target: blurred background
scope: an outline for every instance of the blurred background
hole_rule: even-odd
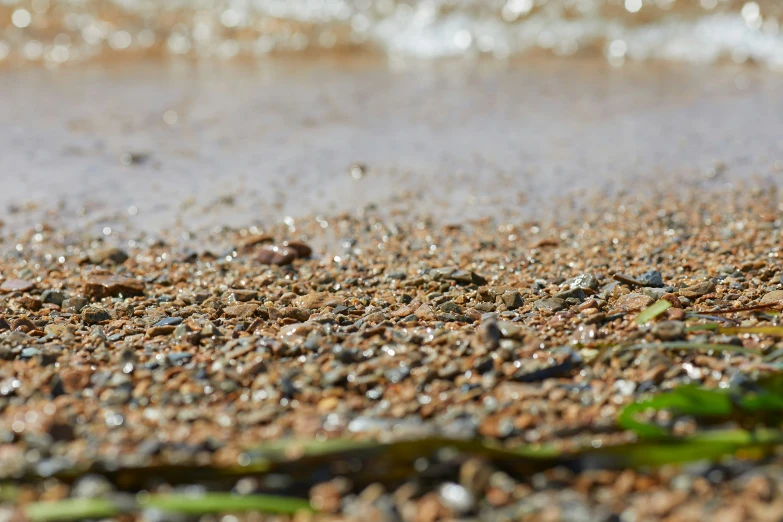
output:
[[[0,3],[0,150],[3,160],[1,204],[8,208],[8,222],[32,223],[45,214],[99,229],[130,226],[156,231],[179,226],[194,229],[349,210],[369,204],[457,219],[481,215],[555,218],[608,193],[626,190],[643,195],[665,182],[674,194],[687,188],[726,188],[759,180],[774,180],[783,166],[777,145],[782,111],[783,38],[780,28],[783,6],[775,1],[695,0],[232,0],[5,0]]]

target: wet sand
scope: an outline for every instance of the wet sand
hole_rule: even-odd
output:
[[[374,60],[351,60],[267,62],[252,64],[139,63],[49,71],[33,69],[3,71],[0,107],[4,189],[0,206],[17,208],[32,203],[42,211],[58,209],[58,220],[91,226],[94,231],[128,220],[131,228],[156,233],[179,222],[189,229],[277,222],[283,217],[335,213],[371,203],[458,219],[467,216],[522,216],[550,219],[570,211],[572,199],[583,205],[590,197],[624,191],[642,195],[664,180],[675,193],[687,187],[722,187],[778,178],[782,76],[750,68],[708,68],[646,65],[616,70],[601,62],[575,60],[511,63],[422,62],[395,69]],[[348,172],[354,163],[366,165],[366,175],[357,181]],[[6,216],[8,223],[36,221],[28,214]]]

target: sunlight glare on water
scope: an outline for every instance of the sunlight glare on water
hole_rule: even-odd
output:
[[[612,65],[649,59],[703,63],[724,60],[736,62],[754,61],[776,68],[783,66],[783,41],[779,26],[783,4],[771,1],[705,0],[367,0],[358,1],[336,0],[178,0],[163,2],[148,0],[7,0],[0,5],[0,63],[21,64],[38,61],[47,65],[142,56],[178,56],[215,59],[254,58],[276,53],[333,52],[367,52],[385,55],[394,60],[456,56],[488,56],[503,59],[537,51],[557,56],[603,54]]]

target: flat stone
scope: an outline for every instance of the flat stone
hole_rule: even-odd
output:
[[[172,334],[175,331],[176,327],[175,325],[165,325],[161,326],[154,326],[146,330],[146,336],[149,338],[168,335]]]
[[[294,250],[298,258],[306,258],[312,256],[312,248],[308,245],[303,242],[299,241],[285,241],[282,245]]]
[[[783,290],[776,290],[765,294],[761,299],[759,303],[763,305],[775,303],[779,301],[783,301]]]
[[[227,292],[227,302],[248,302],[254,300],[258,297],[258,292],[254,290],[236,289],[232,289]]]
[[[575,299],[581,302],[586,298],[586,294],[582,288],[572,288],[558,293],[554,296],[564,300],[571,299]]]
[[[70,298],[66,299],[61,303],[61,308],[65,311],[71,313],[79,313],[83,308],[89,304],[89,300],[85,298],[80,296]]]
[[[454,314],[461,315],[463,311],[461,307],[455,303],[451,301],[447,301],[438,307],[438,310],[446,314]]]
[[[652,328],[652,333],[654,337],[662,341],[673,341],[683,339],[685,338],[685,324],[681,321],[675,321],[671,320],[669,321],[664,321],[657,324]]]
[[[254,316],[257,312],[259,308],[259,305],[253,304],[247,303],[249,304],[240,304],[229,306],[223,309],[223,311],[226,317],[244,319]]]
[[[88,324],[96,324],[101,322],[110,320],[111,316],[107,310],[93,306],[85,307],[81,312],[81,317],[83,321]]]
[[[152,325],[156,327],[159,326],[175,326],[180,324],[184,321],[182,317],[166,317],[162,319]]]
[[[660,299],[668,293],[665,288],[657,288],[647,287],[642,289],[641,288],[641,293],[648,296],[656,301]]]
[[[635,311],[642,310],[650,305],[655,301],[650,297],[640,293],[629,293],[618,298],[614,306],[619,309],[625,311]]]
[[[0,291],[5,292],[25,292],[30,290],[34,288],[35,283],[27,280],[19,279],[9,279],[0,284]]]
[[[320,309],[326,307],[335,307],[344,305],[344,299],[327,292],[313,292],[299,297],[294,300],[294,304],[298,307],[310,309]]]
[[[84,285],[84,292],[87,297],[98,299],[113,296],[140,296],[144,294],[144,285],[142,281],[130,277],[119,275],[90,275],[85,278]]]
[[[294,260],[298,258],[297,251],[293,248],[281,245],[264,245],[260,250],[256,257],[257,261],[263,264],[272,265],[286,265],[291,264]]]
[[[551,297],[549,298],[545,298],[535,302],[533,306],[535,310],[545,310],[555,312],[566,308],[566,304],[564,299],[557,297]]]
[[[696,298],[715,292],[715,285],[710,281],[704,281],[687,287],[679,290],[679,295],[690,299]]]

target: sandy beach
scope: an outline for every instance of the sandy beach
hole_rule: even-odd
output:
[[[327,520],[428,522],[442,520],[696,521],[771,521],[783,518],[783,477],[780,472],[783,269],[780,264],[781,75],[767,67],[734,63],[612,62],[612,56],[397,59],[349,51],[218,61],[191,55],[66,63],[54,69],[17,61],[0,70],[0,221],[0,520]],[[41,2],[10,10],[9,62],[27,52],[22,36]],[[752,40],[758,61],[772,48]],[[746,21],[769,6],[741,10]],[[129,18],[137,30],[148,18]]]

